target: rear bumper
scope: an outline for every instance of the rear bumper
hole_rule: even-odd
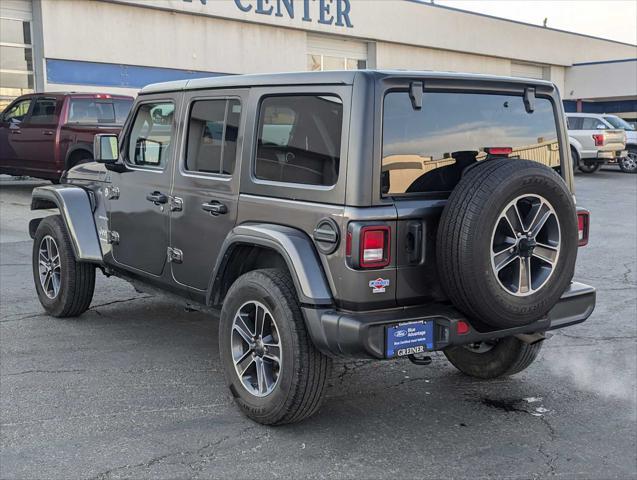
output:
[[[617,158],[622,158],[627,156],[628,152],[624,149],[618,149],[616,150],[602,151],[598,151],[597,156],[597,160],[613,160]]]
[[[316,309],[304,306],[303,310],[310,335],[316,347],[324,353],[333,356],[385,358],[385,327],[390,324],[421,320],[433,320],[435,324],[435,335],[434,350],[442,350],[449,346],[470,344],[475,342],[517,335],[534,333],[561,328],[583,322],[590,316],[595,307],[596,295],[595,287],[573,282],[547,316],[531,324],[520,327],[496,330],[478,330],[474,326],[465,334],[456,334],[456,323],[461,320],[470,323],[461,313],[449,306],[436,304],[420,307],[413,307],[380,311],[376,312],[352,313],[329,309]]]

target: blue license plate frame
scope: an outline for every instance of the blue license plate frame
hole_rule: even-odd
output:
[[[435,339],[434,340],[435,322],[432,320],[418,320],[398,323],[386,326],[385,331],[385,354],[386,358],[390,358],[401,357],[413,354],[418,354],[433,350]]]

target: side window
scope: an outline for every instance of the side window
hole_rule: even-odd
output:
[[[568,123],[568,129],[571,130],[582,130],[582,122],[583,118],[581,117],[567,117]]]
[[[138,109],[130,132],[128,148],[128,162],[136,166],[142,166],[158,168],[164,168],[171,155],[174,132],[174,104],[169,102],[143,103]]]
[[[258,139],[254,175],[259,179],[280,182],[326,186],[334,185],[338,179],[340,157],[343,109],[342,101],[337,96],[298,95],[292,96],[266,97],[262,102],[259,116]]]
[[[237,149],[237,141],[241,108],[239,99],[197,100],[192,106],[189,122],[187,147],[185,163],[185,170],[195,172],[231,175],[234,171]]]
[[[5,122],[17,123],[21,123],[24,119],[28,112],[31,104],[31,99],[26,99],[16,103],[12,107],[7,110],[2,119]]]
[[[56,123],[56,112],[57,102],[55,98],[36,98],[31,115],[28,122],[34,124],[51,124]]]
[[[582,129],[585,130],[595,130],[606,129],[606,127],[602,121],[596,118],[592,117],[585,117],[581,120],[583,120],[582,125]]]

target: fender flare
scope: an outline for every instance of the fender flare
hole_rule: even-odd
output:
[[[81,187],[66,185],[48,185],[34,188],[32,195],[31,210],[37,210],[53,208],[58,208],[69,234],[75,257],[78,261],[84,261],[94,263],[102,263],[103,259],[101,247],[93,216],[93,203],[87,191]],[[34,234],[38,224],[43,219],[36,219],[31,221],[29,228],[30,233]]]
[[[210,305],[214,304],[221,287],[221,283],[226,267],[235,247],[243,245],[251,245],[269,248],[280,254],[284,260],[289,270],[297,292],[300,303],[306,305],[326,306],[333,304],[333,298],[320,261],[317,255],[314,245],[308,236],[302,231],[289,227],[272,224],[246,224],[237,226],[230,232],[223,244],[213,273],[206,297],[206,301]]]
[[[81,142],[72,145],[66,153],[64,164],[65,165],[65,169],[69,169],[71,166],[69,163],[71,156],[75,153],[79,151],[84,151],[88,153],[93,157],[93,147],[90,143]]]

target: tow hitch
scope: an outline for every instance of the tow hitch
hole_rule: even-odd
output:
[[[426,356],[419,354],[410,354],[412,355],[408,355],[408,359],[413,363],[417,365],[422,365],[420,366],[428,365],[432,363],[432,358],[428,356]]]

